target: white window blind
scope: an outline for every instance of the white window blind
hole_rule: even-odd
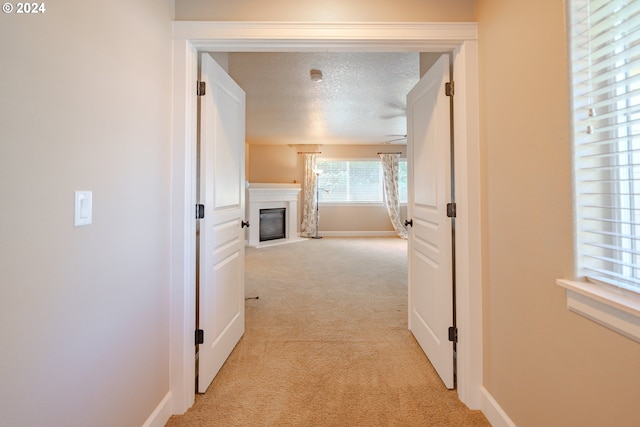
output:
[[[640,292],[640,28],[640,0],[571,0],[571,44],[573,88],[574,160],[576,203],[576,231],[579,273],[592,281],[608,283],[631,291]]]
[[[318,160],[316,168],[322,171],[318,178],[319,194],[319,203],[383,203],[383,172],[380,160]],[[406,160],[402,160],[399,165],[399,193],[401,202],[407,202],[407,185]]]

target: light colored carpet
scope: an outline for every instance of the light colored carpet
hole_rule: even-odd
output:
[[[456,391],[446,389],[407,328],[407,265],[406,242],[398,238],[326,238],[260,249],[246,248],[246,297],[259,296],[257,300],[246,300],[246,333],[205,394],[196,396],[196,403],[185,415],[171,417],[167,427],[190,426],[271,426],[275,427],[348,426],[490,426],[480,411],[470,411],[458,400]]]

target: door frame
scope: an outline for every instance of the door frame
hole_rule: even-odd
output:
[[[194,344],[195,318],[195,261],[196,147],[197,104],[196,89],[199,52],[293,52],[326,51],[452,52],[455,87],[454,117],[456,201],[457,205],[456,232],[456,268],[457,292],[456,305],[459,342],[457,346],[457,389],[460,400],[471,409],[481,409],[483,401],[482,369],[482,294],[480,169],[477,22],[455,23],[249,22],[205,22],[175,21],[173,25],[173,119],[171,174],[170,333],[170,405],[172,414],[181,414],[193,405],[195,397],[195,359]]]

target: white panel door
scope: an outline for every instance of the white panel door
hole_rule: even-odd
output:
[[[451,202],[450,98],[445,95],[445,84],[449,79],[449,56],[443,55],[433,66],[407,96],[408,144],[407,148],[409,180],[408,185],[408,216],[413,224],[409,231],[409,302],[409,328],[447,387],[454,388],[454,363],[453,344],[449,339],[449,329],[453,324],[452,224],[447,215],[447,203]]]
[[[244,233],[241,226],[244,215],[245,192],[244,183],[245,105],[245,93],[208,54],[202,54],[201,79],[206,85],[206,94],[201,97],[200,118],[200,203],[205,205],[205,214],[199,225],[199,329],[204,330],[204,343],[199,346],[198,374],[198,391],[204,393],[244,332]]]

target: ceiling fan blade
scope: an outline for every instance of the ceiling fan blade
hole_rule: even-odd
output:
[[[405,136],[401,136],[403,137],[397,138],[383,142],[383,144],[392,144],[397,143],[401,141],[406,141],[407,137]],[[392,136],[391,134],[390,136]]]
[[[404,117],[407,115],[403,113],[397,113],[395,114],[387,114],[379,116],[381,120],[382,119],[391,119],[400,117]]]
[[[406,111],[406,107],[403,102],[398,102],[390,101],[385,104],[385,106],[391,109],[395,109],[404,112]]]

